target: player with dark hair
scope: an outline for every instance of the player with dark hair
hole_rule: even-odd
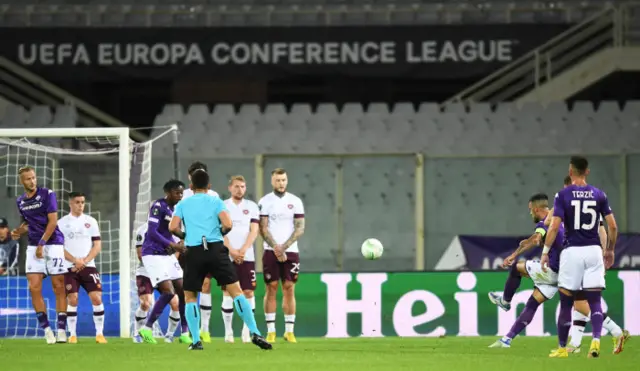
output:
[[[540,193],[532,196],[529,200],[529,210],[535,224],[534,233],[527,239],[522,241],[517,250],[504,260],[503,267],[510,267],[510,272],[506,282],[503,295],[499,295],[495,293],[489,293],[489,300],[505,311],[511,310],[511,300],[520,285],[522,277],[532,278],[535,287],[533,293],[527,302],[524,310],[518,317],[508,334],[495,342],[490,347],[509,348],[513,339],[531,322],[539,306],[547,300],[551,299],[558,290],[557,286],[560,255],[564,232],[561,226],[558,232],[558,239],[554,245],[550,259],[548,271],[544,268],[539,261],[531,260],[516,262],[518,256],[535,247],[539,247],[544,243],[548,228],[544,224],[544,220],[549,212],[547,195]]]
[[[195,195],[180,202],[177,206],[169,226],[170,231],[176,236],[185,240],[186,250],[184,254],[185,266],[185,277],[184,282],[187,320],[193,339],[190,350],[202,350],[203,346],[200,338],[200,319],[197,303],[197,292],[201,291],[203,280],[207,274],[211,274],[221,288],[230,294],[233,299],[237,312],[250,330],[253,343],[263,349],[271,349],[271,345],[263,339],[256,325],[254,315],[249,302],[243,293],[238,281],[236,270],[229,256],[229,251],[223,242],[223,236],[231,230],[233,223],[223,201],[218,197],[207,195],[209,187],[209,176],[205,170],[198,169],[191,175],[191,187]],[[182,231],[181,225],[185,226],[186,232]]]
[[[582,292],[577,292],[575,298],[574,305],[574,309],[572,313],[572,326],[570,330],[570,341],[566,351],[569,353],[580,353],[581,349],[581,343],[586,325],[590,320],[590,308]],[[625,342],[630,339],[630,334],[627,330],[623,330],[607,313],[604,312],[603,329],[611,333],[613,341],[613,353],[617,354],[623,351]],[[601,247],[604,248],[607,244],[607,232],[604,226],[604,220],[600,214],[598,231]],[[545,221],[546,226],[550,225],[553,214],[553,209],[551,209]],[[572,181],[570,176],[566,176],[563,183],[565,188],[571,185]]]
[[[265,317],[267,324],[267,341],[272,342],[276,339],[275,321],[276,311],[276,299],[279,281],[282,281],[282,291],[283,295],[282,304],[284,315],[285,328],[284,339],[292,344],[297,342],[294,333],[295,316],[296,312],[295,287],[300,269],[299,251],[297,241],[304,233],[305,226],[304,209],[302,201],[296,196],[287,191],[288,180],[286,170],[281,168],[272,170],[271,177],[273,192],[266,195],[259,201],[260,217],[260,231],[264,241],[263,264],[264,279],[266,284],[266,292],[264,302]]]
[[[69,343],[74,344],[78,342],[76,330],[77,322],[78,292],[81,286],[87,293],[93,306],[93,318],[96,332],[95,343],[104,344],[108,343],[103,334],[104,324],[104,307],[102,299],[102,285],[100,276],[94,261],[102,249],[100,229],[95,218],[84,213],[86,198],[82,192],[70,192],[69,197],[70,214],[63,217],[58,221],[58,226],[65,237],[64,247],[68,254],[74,257],[75,261],[66,261],[68,271],[65,275],[65,283],[68,303],[67,310],[67,323],[70,334]]]
[[[560,267],[558,277],[558,283],[560,294],[560,312],[558,318],[558,330],[559,348],[550,354],[550,357],[559,358],[568,357],[567,341],[571,324],[571,315],[575,294],[581,290],[590,307],[593,337],[589,351],[589,358],[600,357],[600,339],[604,317],[601,305],[601,292],[605,287],[605,269],[612,266],[614,259],[614,250],[617,239],[617,225],[606,195],[603,191],[586,183],[586,179],[590,172],[587,159],[580,156],[575,156],[570,159],[569,174],[572,184],[558,192],[555,197],[553,218],[547,234],[547,238],[541,259],[543,265],[549,262],[551,250],[556,248],[554,244],[563,222],[566,229],[566,244],[560,257]],[[608,243],[604,250],[604,258],[598,232],[598,215],[604,216],[608,227]]]
[[[65,253],[64,246],[64,237],[57,225],[58,219],[57,199],[55,194],[52,190],[37,186],[36,174],[34,168],[27,166],[19,169],[18,176],[26,192],[17,198],[17,207],[22,219],[22,224],[11,232],[11,236],[15,240],[19,239],[21,235],[27,233],[29,242],[26,254],[26,273],[33,306],[40,326],[45,332],[45,337],[48,344],[61,343],[66,343],[67,303],[64,282],[64,274],[68,271],[65,267],[65,257],[73,262],[73,257]],[[52,286],[56,297],[57,323],[57,339],[50,327],[46,311],[46,306],[42,294],[42,281],[48,274],[51,278]]]
[[[151,207],[148,220],[148,228],[142,248],[142,260],[152,287],[156,287],[161,294],[148,317],[145,326],[138,331],[144,342],[154,344],[158,343],[153,336],[153,325],[168,304],[173,300],[175,295],[182,296],[183,286],[183,273],[174,252],[184,252],[183,242],[175,242],[171,233],[168,228],[169,224],[174,212],[174,207],[182,198],[185,184],[178,180],[169,180],[164,186],[165,197],[155,201]],[[184,312],[184,301],[179,303],[179,313],[170,313],[170,326],[172,321],[177,325],[178,321],[182,320],[182,334],[179,341],[186,344],[191,342],[186,324]],[[174,335],[169,331],[167,335],[171,337]]]
[[[202,290],[200,294],[201,325],[201,338],[204,343],[210,343],[211,340],[209,327],[212,307],[211,290],[210,282],[212,276],[208,275],[204,280]],[[195,161],[188,167],[188,177],[190,181],[193,173],[197,170],[203,170],[208,173],[208,169],[207,165],[199,161]],[[193,196],[194,192],[189,188],[184,190],[183,200]],[[207,194],[213,196],[219,197],[218,193],[211,189],[207,189]],[[181,264],[184,264],[183,259],[180,259]]]

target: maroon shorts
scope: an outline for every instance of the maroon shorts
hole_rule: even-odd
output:
[[[136,283],[138,290],[138,296],[153,294],[154,289],[150,280],[148,277],[140,275],[136,276]]]
[[[265,250],[262,257],[263,265],[263,273],[265,282],[267,283],[275,281],[290,281],[294,283],[297,282],[300,266],[299,253],[286,252],[287,260],[284,262],[279,262],[273,250]]]
[[[87,267],[77,272],[72,272],[70,271],[64,274],[65,288],[67,294],[78,293],[80,286],[88,293],[96,291],[100,292],[102,291],[102,287],[100,275],[95,267]]]
[[[256,286],[256,281],[255,262],[244,261],[243,263],[239,264],[234,264],[236,269],[237,274],[242,291],[251,290],[255,290]]]

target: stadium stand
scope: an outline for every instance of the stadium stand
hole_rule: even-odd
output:
[[[210,26],[274,26],[319,25],[358,25],[403,24],[407,25],[432,24],[533,23],[573,23],[582,21],[616,1],[565,1],[561,2],[513,1],[486,1],[478,2],[462,1],[450,2],[439,0],[278,0],[148,0],[142,1],[120,0],[104,0],[93,2],[89,5],[73,0],[30,1],[10,0],[0,6],[0,18],[4,26],[20,27],[25,26],[39,27],[56,26],[146,26],[187,27]]]
[[[616,150],[630,151],[636,148],[640,125],[640,102],[633,101],[620,108],[616,102],[603,102],[596,109],[591,102],[577,102],[571,110],[562,102],[550,104],[546,107],[533,103],[518,107],[511,103],[500,104],[493,110],[489,104],[475,104],[467,111],[462,104],[447,105],[442,112],[436,103],[423,103],[416,110],[410,103],[398,103],[391,107],[379,102],[364,107],[358,103],[349,103],[340,108],[332,104],[320,104],[314,114],[309,105],[302,104],[294,105],[289,112],[282,104],[267,105],[263,111],[256,105],[242,105],[236,113],[232,105],[217,105],[211,112],[206,105],[190,105],[185,110],[179,105],[167,105],[157,117],[155,126],[164,126],[179,122],[186,147],[184,151],[188,153],[191,148],[202,148],[201,142],[211,137],[224,135],[227,139],[207,145],[205,156],[215,156],[221,154],[257,154],[266,152],[315,154],[326,153],[381,153],[420,152],[438,156],[455,155],[552,154],[578,151],[586,146],[596,153],[610,153],[614,142]],[[169,156],[171,147],[162,147],[162,153]],[[283,137],[288,145],[282,146]],[[246,138],[262,138],[257,141]]]

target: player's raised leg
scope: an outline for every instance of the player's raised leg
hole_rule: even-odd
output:
[[[508,333],[496,342],[489,346],[491,348],[509,348],[513,339],[525,329],[532,320],[539,306],[547,300],[547,298],[537,287],[531,296],[528,300],[523,311],[516,320]],[[541,289],[547,291],[547,295],[553,296],[557,290],[556,286],[541,285]],[[548,292],[553,292],[553,294],[549,294]]]
[[[200,294],[200,302],[201,324],[201,338],[204,343],[211,343],[210,330],[210,321],[212,308],[211,287],[211,277],[207,276],[203,283],[202,290]]]
[[[521,283],[522,277],[529,277],[525,266],[525,262],[518,262],[511,265],[509,270],[509,274],[505,283],[504,290],[502,295],[491,292],[488,295],[491,302],[505,311],[509,311],[512,308],[510,303]]]

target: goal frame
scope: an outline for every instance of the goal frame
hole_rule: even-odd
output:
[[[95,128],[16,128],[0,129],[0,137],[11,138],[34,138],[53,137],[62,138],[91,137],[111,137],[118,138],[118,188],[119,200],[118,204],[119,210],[119,264],[120,338],[130,338],[131,285],[130,264],[130,211],[130,178],[129,127]]]

